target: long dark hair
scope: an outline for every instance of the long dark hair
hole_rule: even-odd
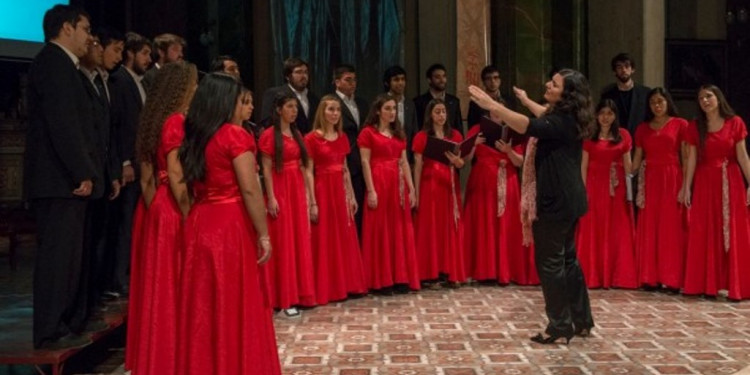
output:
[[[274,149],[275,153],[274,158],[274,167],[278,173],[282,170],[283,162],[283,140],[281,126],[281,121],[279,112],[287,102],[294,101],[296,105],[298,99],[293,93],[282,93],[275,97],[274,104],[274,108],[271,115],[271,121],[274,131]],[[294,139],[299,146],[303,165],[307,166],[308,162],[308,154],[301,134],[298,129],[295,120],[289,125]]]
[[[661,87],[656,87],[651,90],[647,96],[646,105],[645,118],[645,122],[649,122],[653,120],[655,116],[652,110],[651,111],[650,101],[653,96],[658,94],[664,97],[667,103],[667,115],[671,117],[675,117],[679,116],[678,112],[671,95],[667,90]]]
[[[136,159],[140,162],[148,162],[155,165],[156,154],[161,133],[164,123],[169,116],[185,108],[189,101],[192,90],[197,81],[197,69],[195,65],[187,62],[172,62],[164,65],[157,73],[149,95],[142,110],[136,136]]]
[[[619,121],[617,115],[618,113],[616,104],[613,100],[609,99],[602,99],[597,105],[595,109],[595,117],[596,115],[595,125],[592,133],[590,139],[594,141],[598,141],[599,134],[601,130],[601,126],[598,119],[598,114],[602,109],[607,108],[611,110],[614,114],[614,120],[610,126],[609,134],[612,138],[611,143],[616,145],[622,141],[622,137],[619,131],[620,126]]]
[[[396,101],[393,97],[386,93],[384,94],[379,94],[372,104],[365,122],[366,126],[371,126],[377,129],[379,127],[380,115],[380,111],[385,103],[389,101]],[[393,134],[397,139],[404,140],[406,137],[403,127],[398,118],[398,116],[396,116],[393,122],[390,123],[390,127]]]
[[[424,123],[422,129],[426,131],[429,136],[435,136],[434,124],[432,118],[432,112],[437,105],[443,105],[446,109],[446,114],[447,116],[447,107],[444,100],[437,98],[433,98],[426,107],[424,118]],[[450,138],[452,131],[452,127],[446,116],[446,122],[443,126],[443,132],[445,138]]]
[[[720,88],[711,84],[705,84],[700,87],[698,91],[698,97],[701,91],[710,91],[716,96],[718,104],[719,115],[725,120],[735,116],[736,114],[726,99]],[[699,136],[699,145],[701,150],[704,148],[708,132],[708,120],[706,114],[700,106],[700,98],[698,98],[698,114],[696,118],[696,125]]]
[[[594,120],[593,107],[588,80],[583,74],[575,70],[569,69],[563,69],[557,72],[564,78],[563,90],[560,101],[556,103],[549,108],[548,112],[560,112],[572,115],[576,121],[579,135],[580,138],[587,138],[591,133]]]
[[[209,141],[222,125],[231,122],[242,88],[241,83],[232,76],[222,73],[212,73],[205,76],[200,83],[191,102],[185,121],[185,137],[179,151],[179,158],[183,168],[184,178],[187,183],[204,180],[206,172],[205,157],[205,149]]]

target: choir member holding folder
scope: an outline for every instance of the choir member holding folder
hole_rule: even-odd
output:
[[[429,284],[443,278],[448,281],[448,286],[455,287],[466,279],[464,263],[463,238],[463,225],[461,214],[460,182],[456,169],[464,166],[462,156],[470,153],[478,139],[476,135],[462,143],[462,135],[448,124],[445,103],[440,99],[433,99],[427,105],[423,129],[415,135],[413,142],[415,181],[417,196],[417,206],[415,228],[416,248],[419,261],[420,280]]]
[[[381,94],[375,100],[357,141],[360,148],[363,174],[366,186],[366,206],[363,214],[362,251],[367,287],[388,294],[392,293],[394,286],[397,292],[406,292],[410,289],[418,290],[420,286],[411,213],[411,209],[417,203],[410,168],[406,156],[406,136],[398,119],[395,99],[387,94]]]
[[[513,130],[484,116],[479,123],[468,130],[468,137],[481,133],[485,140],[477,146],[475,151],[466,161],[477,158],[472,167],[466,189],[466,205],[464,209],[466,267],[468,276],[477,281],[495,281],[501,284],[515,283],[521,285],[530,285],[540,283],[534,261],[533,245],[523,245],[520,211],[521,194],[518,168],[522,165],[525,143],[519,140],[514,145]]]

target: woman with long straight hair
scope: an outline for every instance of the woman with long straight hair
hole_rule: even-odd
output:
[[[316,305],[314,274],[311,246],[310,214],[319,211],[310,175],[305,172],[309,166],[310,159],[301,134],[296,126],[297,110],[297,98],[292,93],[278,95],[274,101],[274,108],[271,118],[271,126],[262,132],[259,142],[267,203],[269,227],[275,255],[265,269],[271,294],[271,303],[274,308],[283,310],[285,315],[289,317],[299,316],[298,306],[311,307]]]
[[[632,167],[638,174],[637,194],[635,198],[636,205],[639,209],[636,227],[636,240],[635,244],[639,284],[647,289],[663,289],[676,294],[683,285],[685,242],[686,237],[685,212],[678,199],[683,185],[683,169],[681,165],[682,147],[687,129],[687,121],[678,115],[670,94],[665,89],[657,87],[651,90],[647,98],[648,107],[645,121],[636,128],[635,137],[635,148]]]
[[[451,127],[447,120],[447,112],[445,102],[440,99],[433,99],[427,104],[423,129],[416,134],[413,140],[415,189],[417,193],[415,223],[415,243],[419,262],[420,280],[424,283],[431,284],[437,281],[446,281],[448,287],[456,287],[466,280],[464,261],[464,226],[461,214],[461,194],[458,170],[464,166],[464,159],[447,151],[446,156],[451,164],[447,165],[423,156],[428,138],[433,137],[458,143],[463,140],[461,133]]]
[[[588,212],[581,218],[576,237],[579,261],[589,288],[638,288],[634,248],[634,222],[632,206],[627,197],[626,179],[630,175],[632,166],[631,155],[632,140],[628,131],[619,127],[617,116],[617,107],[614,101],[606,98],[596,106],[596,126],[590,138],[584,140],[581,171],[586,187],[588,199]]]
[[[406,136],[398,120],[395,99],[387,94],[380,94],[373,103],[365,123],[358,137],[366,189],[366,205],[363,215],[362,242],[362,250],[368,288],[387,294],[392,294],[394,290],[401,293],[420,289],[420,283],[411,212],[416,203],[415,191],[409,165],[406,156]]]
[[[143,108],[136,141],[136,153],[140,168],[140,181],[144,211],[135,227],[132,256],[135,261],[131,263],[131,287],[132,297],[129,304],[129,319],[127,341],[128,368],[137,374],[157,374],[174,373],[177,341],[177,323],[179,276],[183,245],[182,223],[189,210],[190,201],[177,154],[184,135],[184,117],[197,84],[197,68],[192,64],[183,62],[168,63],[157,73],[151,92]]]
[[[174,374],[202,375],[209,374],[281,374],[270,308],[258,268],[272,256],[262,193],[257,176],[254,138],[240,124],[243,114],[252,108],[251,100],[242,95],[242,86],[233,76],[213,72],[202,79],[191,103],[185,122],[185,137],[178,153],[185,179],[195,196],[195,202],[185,223],[185,252],[181,277],[178,323],[178,354]]]
[[[750,182],[750,163],[746,148],[747,129],[743,120],[735,114],[719,88],[713,85],[703,85],[698,92],[699,113],[695,121],[690,124],[687,140],[689,145],[686,175],[681,195],[683,202],[691,210],[686,255],[684,294],[724,295],[733,301],[750,298],[750,243],[750,215],[747,210],[750,203],[750,189],[746,188],[746,182]]]
[[[545,335],[540,333],[530,339],[538,344],[553,344],[562,337],[568,342],[576,334],[587,335],[594,325],[585,280],[576,256],[575,231],[578,220],[587,210],[585,189],[580,171],[583,139],[589,135],[593,112],[588,82],[584,75],[574,70],[564,69],[558,72],[547,82],[544,97],[549,106],[535,105],[529,107],[538,118],[532,120],[522,114],[513,111],[495,101],[480,88],[475,86],[469,86],[470,98],[518,133],[534,137],[529,145],[532,149],[528,154],[523,168],[530,168],[529,178],[535,179],[534,201],[525,225],[532,224],[536,265],[541,282],[548,322]]]
[[[314,189],[317,205],[311,208],[310,216],[312,223],[312,250],[316,281],[316,300],[318,305],[324,305],[331,301],[345,300],[349,294],[361,295],[367,293],[364,271],[354,215],[358,208],[346,159],[350,149],[347,136],[342,130],[341,101],[333,95],[326,95],[321,100],[315,115],[312,131],[304,137],[309,156],[307,172],[312,175],[307,178],[314,180]]]

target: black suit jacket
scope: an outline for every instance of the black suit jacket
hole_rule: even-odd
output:
[[[628,129],[632,137],[634,137],[637,126],[644,121],[647,107],[647,96],[651,89],[643,85],[635,84],[632,90],[632,95],[630,109],[626,112],[619,109],[624,105],[619,90],[616,84],[612,84],[603,90],[600,100],[609,99],[614,101],[618,108],[618,119],[620,126]]]
[[[359,113],[359,126],[356,122],[352,113],[336,93],[330,95],[332,95],[339,99],[341,105],[342,119],[342,129],[349,141],[351,151],[347,157],[347,165],[353,180],[362,173],[361,164],[361,159],[359,149],[357,145],[357,139],[359,131],[364,124],[367,114],[368,106],[366,101],[360,97],[355,96],[355,100]]]
[[[143,105],[138,87],[132,76],[127,72],[125,67],[121,66],[118,70],[111,74],[110,79],[111,109],[111,119],[112,129],[117,139],[117,153],[122,162],[129,161],[132,163],[137,174],[139,168],[135,164],[135,143],[137,130],[139,122],[139,118]]]
[[[101,171],[96,151],[96,135],[94,131],[91,102],[88,98],[82,77],[76,66],[63,49],[52,43],[47,43],[35,58],[29,70],[28,102],[29,124],[26,140],[24,178],[25,191],[27,199],[52,198],[76,198],[72,193],[84,180],[93,180],[94,186],[93,194],[103,194],[96,189],[103,189]]]
[[[295,94],[288,84],[284,84],[284,85],[273,87],[265,91],[263,95],[260,122],[262,126],[267,127],[270,125],[271,115],[274,108],[274,101],[277,96],[281,94]],[[309,133],[312,129],[312,122],[319,103],[319,98],[308,89],[309,113],[309,118],[305,113],[300,103],[298,101],[298,113],[296,123],[298,129],[303,135]]]
[[[98,133],[100,147],[98,152],[104,168],[103,173],[106,185],[113,181],[121,179],[122,165],[116,152],[118,148],[114,134],[111,130],[110,101],[106,93],[99,93],[92,81],[82,72],[85,84],[84,85],[92,103],[94,119],[94,126]],[[108,86],[108,82],[103,79],[103,85]]]
[[[446,92],[445,97],[446,108],[448,116],[448,122],[452,128],[457,130],[463,134],[462,117],[460,107],[460,100],[456,97]],[[425,117],[425,111],[429,103],[433,98],[429,91],[413,99],[416,113],[417,125],[419,130],[423,126]]]

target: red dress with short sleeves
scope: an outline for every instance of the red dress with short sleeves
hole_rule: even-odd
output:
[[[619,129],[621,140],[618,144],[607,140],[584,140],[583,148],[588,154],[588,165],[586,179],[586,186],[589,210],[579,221],[576,237],[577,256],[589,288],[609,287],[630,288],[638,287],[634,245],[634,223],[631,204],[627,199],[627,192],[623,162],[623,155],[630,153],[632,142],[629,132],[624,129]]]
[[[406,284],[415,291],[420,288],[419,274],[414,239],[409,192],[399,164],[399,160],[406,147],[406,142],[395,137],[388,137],[369,124],[361,130],[358,140],[359,149],[369,149],[371,153],[370,166],[374,188],[378,203],[374,210],[367,205],[367,194],[364,206],[362,236],[362,249],[368,289],[380,289],[398,284]]]
[[[684,294],[703,294],[715,296],[719,290],[728,290],[728,297],[737,300],[750,298],[750,233],[748,209],[746,203],[746,192],[742,172],[737,160],[736,145],[747,137],[746,126],[740,117],[735,116],[725,120],[721,130],[707,134],[704,147],[700,148],[697,128],[695,123],[691,123],[688,133],[687,142],[698,147],[698,155],[693,185],[686,261]]]
[[[345,160],[350,148],[347,137],[342,133],[333,141],[326,140],[318,131],[312,131],[305,136],[306,147],[313,161],[315,194],[318,207],[318,222],[312,224],[312,252],[316,279],[315,283],[317,304],[321,305],[334,301],[346,299],[349,294],[363,294],[367,292],[365,284],[365,275],[354,216],[350,214],[348,202],[347,189],[345,182]]]
[[[313,260],[311,246],[311,233],[305,185],[302,168],[301,149],[293,137],[282,135],[282,168],[277,172],[275,163],[274,128],[269,126],[261,135],[259,142],[259,149],[263,156],[272,159],[272,175],[263,178],[272,178],[274,194],[279,206],[279,212],[276,218],[268,214],[268,224],[274,255],[264,268],[267,280],[273,308],[285,309],[295,306],[316,306]]]
[[[518,168],[514,166],[508,156],[491,145],[480,144],[475,148],[474,161],[466,188],[464,216],[466,264],[468,276],[476,280],[495,280],[503,285],[512,282],[521,285],[540,284],[535,266],[533,246],[523,246],[520,206],[521,196]],[[514,150],[523,156],[525,152],[525,145],[515,145]],[[467,133],[468,138],[480,131],[479,126],[475,125]]]
[[[176,356],[177,295],[179,282],[179,271],[183,246],[182,229],[182,215],[170,189],[167,174],[167,154],[179,148],[184,137],[184,114],[173,114],[164,122],[156,155],[155,172],[158,178],[156,193],[149,208],[144,211],[139,224],[134,225],[134,233],[139,233],[139,238],[132,244],[140,244],[138,262],[132,264],[131,282],[138,297],[129,303],[129,320],[126,350],[130,358],[129,367],[135,374],[160,374],[173,373]]]
[[[464,261],[463,235],[464,227],[461,215],[461,198],[460,179],[456,170],[449,166],[424,156],[418,195],[419,199],[419,205],[415,217],[415,243],[419,262],[420,280],[437,280],[441,274],[445,274],[450,282],[462,282],[466,280]],[[415,154],[423,154],[428,136],[424,130],[417,133],[413,140],[412,149]],[[452,130],[451,135],[445,139],[455,142],[460,142],[463,138],[458,130]]]
[[[243,202],[232,161],[243,153],[255,151],[255,143],[252,136],[240,126],[225,123],[209,141],[205,150],[206,174],[204,180],[194,184],[195,202],[185,223],[185,252],[181,276],[179,305],[177,367],[173,374],[203,375],[210,374],[281,374],[271,312],[257,263],[258,257],[257,234]]]

